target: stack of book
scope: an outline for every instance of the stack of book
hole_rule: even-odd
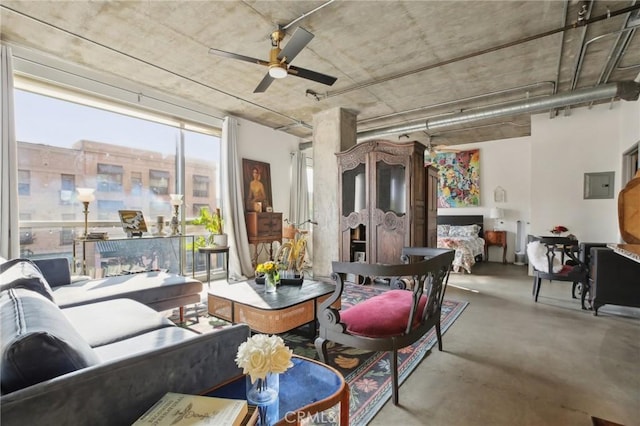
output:
[[[214,425],[219,426],[234,426],[255,425],[257,418],[257,412],[254,407],[249,407],[246,400],[213,397],[183,394],[169,392],[165,395],[136,421],[132,426],[154,425],[161,426],[169,425],[186,426]]]
[[[108,239],[108,233],[106,232],[91,232],[87,234],[86,239],[89,240],[104,240]]]

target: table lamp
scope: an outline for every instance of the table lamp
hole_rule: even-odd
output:
[[[499,230],[500,228],[499,224],[502,222],[500,220],[504,218],[504,212],[502,208],[495,208],[495,207],[490,210],[489,218],[494,219],[494,230]]]
[[[174,236],[179,235],[179,218],[178,220],[180,204],[181,206],[183,203],[183,194],[170,194],[170,204],[173,206],[174,210],[173,216],[171,222],[171,235]]]
[[[83,214],[84,212],[84,229],[83,238],[87,239],[88,233],[88,214],[89,212],[88,207],[90,202],[95,200],[95,196],[94,194],[95,189],[91,188],[76,188],[78,195],[77,197],[78,201],[82,202],[84,207]]]

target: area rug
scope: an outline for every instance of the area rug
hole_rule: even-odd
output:
[[[329,350],[329,364],[342,373],[350,388],[350,424],[360,426],[368,424],[391,396],[390,356],[386,353],[360,350],[330,343]],[[437,342],[437,337],[434,328],[419,341],[398,352],[399,382],[402,383],[415,369]],[[281,335],[287,344],[296,354],[318,360],[313,340],[309,338],[308,330],[304,327]],[[387,289],[368,286],[347,285],[343,294],[342,304],[344,309]],[[443,335],[465,309],[469,302],[456,301],[445,299],[442,309],[441,328]],[[188,325],[188,327],[200,332],[207,332],[217,328],[224,327],[227,323],[213,317],[209,317],[205,315],[198,323]],[[202,304],[196,308],[203,311]]]

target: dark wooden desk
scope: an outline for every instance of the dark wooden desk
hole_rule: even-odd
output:
[[[198,251],[206,255],[207,282],[210,288],[210,280],[211,258],[211,254],[225,254],[226,264],[225,269],[227,282],[229,277],[229,246],[208,246],[198,248]]]
[[[280,390],[278,402],[273,409],[279,411],[277,425],[290,424],[299,425],[307,418],[330,408],[338,404],[340,408],[339,419],[332,419],[334,423],[344,426],[349,426],[349,388],[342,375],[334,368],[309,358],[293,355],[292,360],[293,365],[284,373],[280,374]],[[246,378],[244,375],[221,387],[208,391],[206,395],[211,396],[241,399],[246,399]]]
[[[503,248],[502,264],[506,264],[507,240],[507,235],[506,231],[490,230],[484,230],[485,248],[485,261],[488,261],[488,246],[499,246]]]
[[[265,293],[264,285],[256,284],[254,280],[229,284],[216,285],[208,290],[208,314],[235,323],[247,323],[252,330],[263,333],[276,334],[283,333],[309,323],[312,323],[312,333],[315,334],[315,323],[316,315],[319,305],[335,291],[335,284],[327,282],[306,280],[300,285],[280,285],[275,293]]]

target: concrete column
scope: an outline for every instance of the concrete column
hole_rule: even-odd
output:
[[[331,262],[339,259],[339,209],[340,197],[337,161],[335,154],[348,149],[356,144],[356,113],[342,108],[335,108],[313,115],[313,167],[314,171],[313,188],[313,198],[314,220],[318,223],[313,234],[313,269],[314,277],[329,277],[331,273]]]

